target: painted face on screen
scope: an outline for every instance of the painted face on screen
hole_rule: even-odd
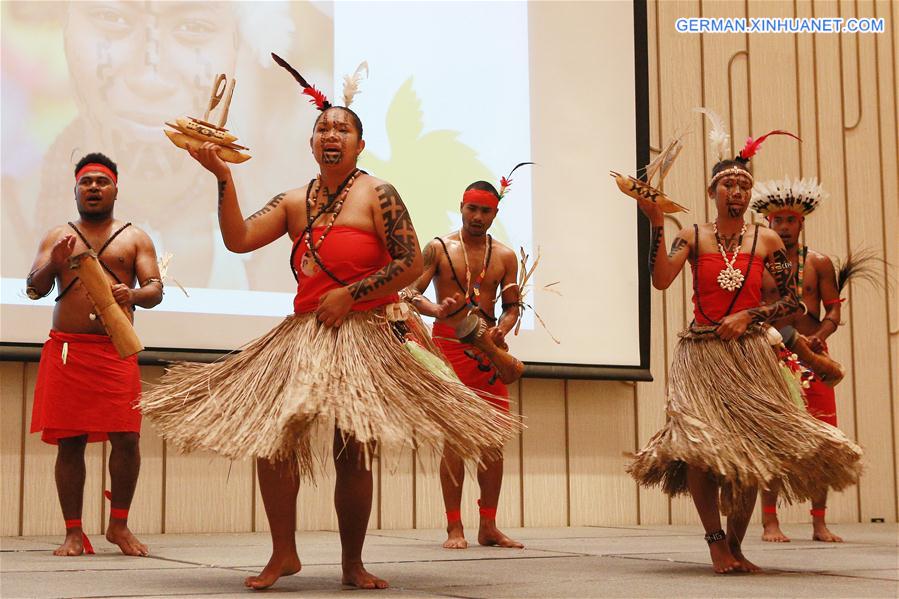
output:
[[[797,245],[803,226],[804,220],[803,216],[791,211],[784,211],[771,215],[768,220],[770,228],[776,232],[782,239],[786,247],[791,247]]]
[[[214,75],[220,72],[234,73],[239,40],[235,13],[225,3],[203,2],[68,2],[64,38],[67,60],[81,114],[88,119],[91,128],[100,128],[110,145],[103,146],[123,156],[144,153],[147,143],[165,145],[170,143],[159,133],[164,121],[186,114],[203,115]],[[121,150],[133,146],[132,152]]]
[[[354,166],[366,144],[361,138],[352,114],[346,110],[338,108],[330,108],[322,113],[316,122],[310,143],[316,162],[323,167],[347,167]]]
[[[489,207],[471,203],[462,203],[460,206],[462,218],[462,226],[466,233],[474,237],[486,235],[494,220],[498,212],[496,208]]]
[[[117,195],[117,187],[109,177],[100,171],[88,171],[81,176],[76,183],[75,190],[76,203],[79,214],[86,220],[102,220],[111,216]]]
[[[716,184],[716,188],[708,193],[715,202],[718,215],[734,218],[742,218],[748,206],[751,194],[752,182],[748,176],[738,174],[723,176]]]

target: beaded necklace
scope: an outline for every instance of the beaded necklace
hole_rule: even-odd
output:
[[[323,189],[328,200],[320,211],[313,215],[313,197],[316,204],[321,190],[321,176],[319,175],[307,189],[306,201],[307,226],[304,233],[306,249],[301,259],[300,270],[305,276],[312,276],[320,270],[319,266],[318,251],[334,225],[358,173],[358,169],[354,169],[341,184],[333,195],[329,194],[327,188]],[[316,221],[327,213],[332,214],[321,236],[313,244],[312,237],[312,230]]]
[[[460,230],[459,234],[460,242],[462,247],[464,260],[466,271],[466,298],[469,305],[473,308],[479,308],[480,288],[486,274],[489,258],[489,251],[485,248],[484,262],[480,273],[472,284],[469,261],[462,231]]]
[[[797,253],[797,269],[794,278],[793,283],[795,287],[795,291],[798,297],[802,298],[802,294],[804,289],[804,269],[808,248],[807,246],[803,246]]]

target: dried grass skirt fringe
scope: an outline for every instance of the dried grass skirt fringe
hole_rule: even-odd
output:
[[[813,418],[792,401],[789,388],[781,373],[775,356],[760,327],[754,327],[737,340],[723,341],[706,329],[688,330],[680,334],[669,376],[666,425],[636,455],[627,470],[643,486],[660,485],[668,495],[687,494],[686,475],[688,465],[706,469],[721,484],[721,504],[724,514],[741,501],[742,490],[754,487],[765,489],[776,479],[783,483],[781,497],[788,502],[809,499],[813,492],[827,486],[838,490],[855,483],[860,473],[862,451],[839,430]]]
[[[180,363],[169,367],[161,382],[144,393],[141,404],[144,416],[152,420],[164,438],[182,452],[210,450],[231,458],[260,457],[276,461],[295,457],[302,475],[313,476],[314,466],[310,444],[317,427],[334,423],[341,432],[368,446],[372,443],[441,447],[445,445],[465,458],[479,459],[482,455],[500,451],[504,441],[521,427],[514,417],[494,409],[457,380],[447,380],[423,366],[397,338],[381,310],[352,313],[339,329],[321,326],[312,313],[289,316],[273,330],[236,352],[212,364]]]

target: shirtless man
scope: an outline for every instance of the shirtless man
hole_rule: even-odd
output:
[[[490,327],[488,333],[499,347],[506,347],[505,336],[515,327],[520,311],[520,294],[516,283],[518,263],[515,251],[491,238],[488,232],[497,214],[500,195],[489,182],[477,181],[466,188],[460,207],[463,224],[461,230],[431,241],[424,249],[424,271],[410,290],[412,303],[422,314],[436,318],[433,330],[434,340],[451,364],[462,382],[501,410],[509,411],[508,391],[487,358],[470,345],[459,343],[454,329],[468,314],[473,313],[484,319]],[[522,548],[522,544],[503,534],[496,526],[496,510],[502,483],[503,459],[488,459],[486,455],[478,474],[481,496],[479,503],[480,520],[478,542],[482,545]],[[443,546],[452,549],[467,549],[460,511],[465,466],[463,460],[446,449],[441,462],[440,476],[447,519],[448,538]],[[437,304],[421,295],[433,281],[436,290]],[[502,314],[497,322],[494,315],[498,296],[502,303]]]
[[[161,302],[163,291],[153,243],[145,232],[113,217],[118,188],[116,164],[102,154],[92,153],[81,159],[75,167],[75,199],[80,218],[75,222],[57,226],[45,234],[27,281],[27,293],[33,300],[48,295],[57,282],[61,291],[56,299],[51,336],[42,349],[30,432],[41,432],[42,441],[59,446],[55,468],[56,485],[66,525],[66,539],[53,555],[71,556],[94,552],[83,532],[81,518],[86,471],[84,458],[86,443],[110,440],[111,511],[105,538],[128,555],[148,555],[147,547],[132,534],[127,525],[128,510],[135,490],[140,464],[139,444],[141,415],[135,406],[141,391],[137,355],[121,360],[99,319],[93,313],[95,308],[74,271],[68,268],[69,257],[94,249],[108,275],[114,297],[131,315],[134,305],[150,309]]]
[[[809,248],[801,243],[800,238],[806,216],[814,211],[824,192],[818,184],[787,186],[779,183],[784,199],[780,202],[771,202],[767,194],[756,192],[753,203],[753,209],[767,218],[769,225],[783,240],[792,269],[790,280],[793,289],[807,309],[777,323],[778,327],[791,325],[808,338],[812,349],[817,352],[827,352],[826,339],[838,329],[841,316],[840,292],[834,266],[830,258]],[[805,393],[808,411],[818,419],[836,427],[836,409],[834,389],[815,377]],[[763,520],[763,540],[773,542],[790,542],[780,528],[776,509],[778,489],[762,492]],[[812,501],[813,540],[828,542],[842,542],[842,538],[829,531],[825,521],[827,490],[825,486]],[[767,304],[776,301],[780,298],[775,282],[770,276],[765,276],[762,295]],[[762,184],[759,188],[767,188],[768,184]]]

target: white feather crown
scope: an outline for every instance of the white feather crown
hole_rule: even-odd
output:
[[[821,201],[830,196],[816,178],[792,179],[786,176],[782,181],[772,180],[757,183],[754,187],[752,192],[751,209],[765,217],[781,211],[790,211],[803,216],[811,214],[819,205]]]

